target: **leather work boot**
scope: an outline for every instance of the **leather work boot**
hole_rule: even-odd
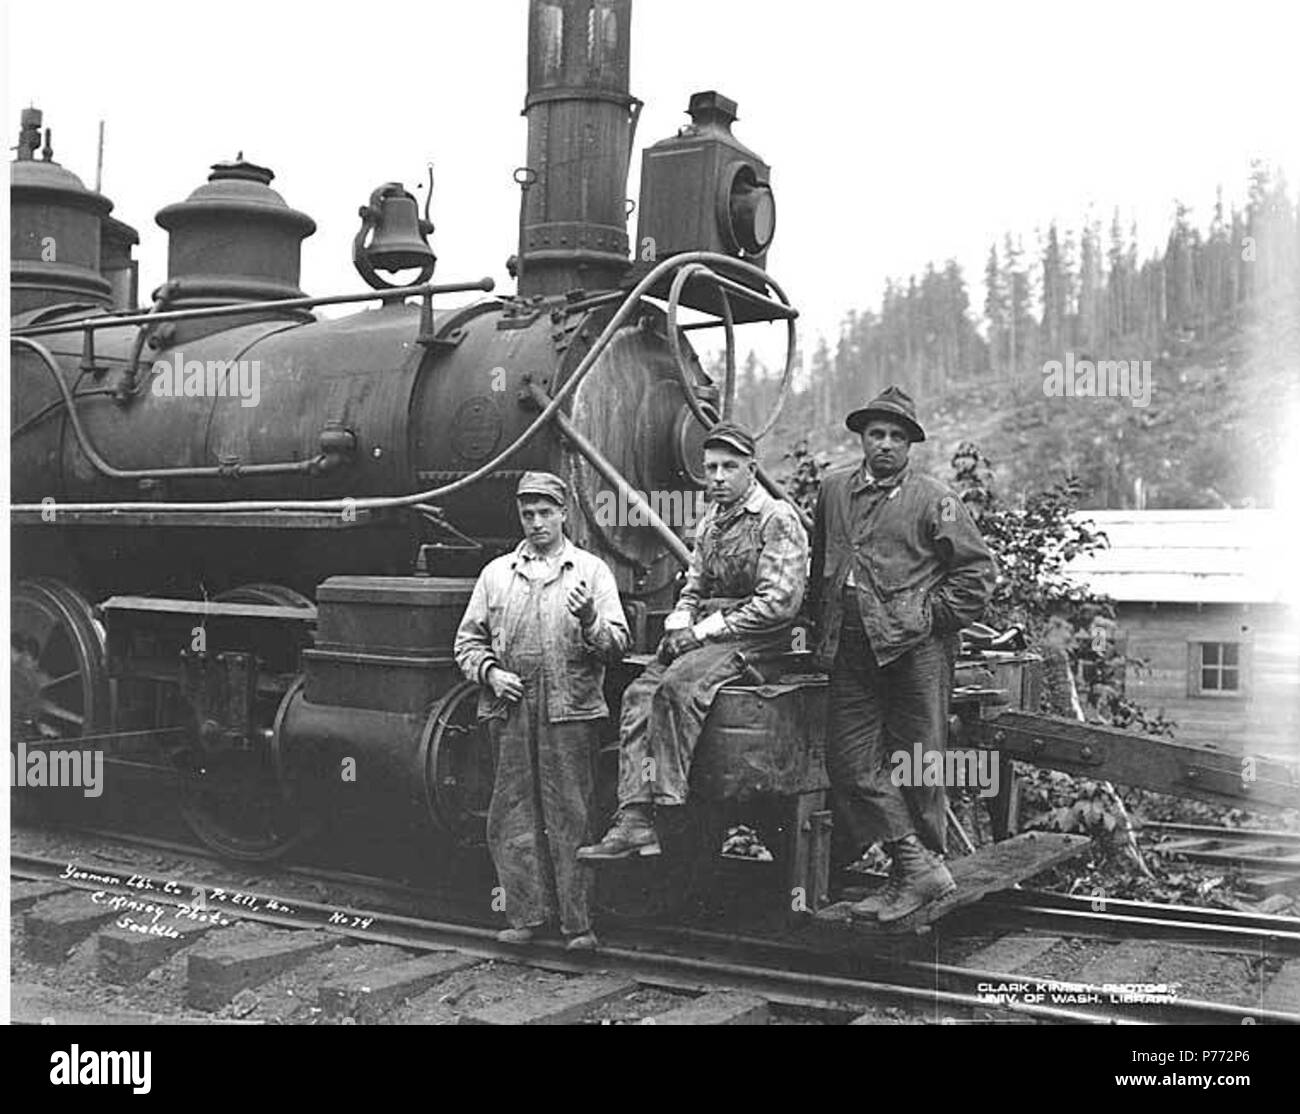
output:
[[[896,880],[898,876],[897,859],[891,868],[888,880],[883,886],[863,899],[849,906],[849,911],[851,916],[863,919],[875,919],[883,906],[892,900],[891,894],[896,887]]]
[[[587,861],[619,860],[633,855],[648,856],[660,855],[661,849],[657,833],[647,814],[646,806],[630,805],[619,810],[612,826],[600,842],[579,848],[576,858]]]
[[[877,921],[884,925],[899,920],[954,891],[956,886],[949,871],[940,859],[925,848],[914,835],[892,844],[895,867],[883,902],[877,913]]]

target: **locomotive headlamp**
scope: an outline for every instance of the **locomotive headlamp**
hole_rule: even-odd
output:
[[[436,256],[425,239],[433,230],[433,225],[419,215],[416,199],[398,183],[387,183],[372,192],[369,204],[358,210],[362,223],[354,239],[353,250],[353,264],[368,284],[377,289],[394,286],[376,274],[377,270],[392,272],[417,267],[422,268],[416,283],[425,283],[432,274],[436,263]]]
[[[770,167],[731,132],[737,117],[737,102],[710,89],[691,96],[688,111],[692,121],[672,137],[652,145],[643,154],[637,240],[643,258],[634,264],[634,274],[644,274],[648,267],[679,253],[705,251],[734,256],[762,269],[774,237],[776,214]],[[681,304],[710,313],[719,313],[717,294],[703,283],[694,283],[682,291]],[[731,306],[736,322],[761,319],[762,311],[738,299]],[[737,280],[751,286],[753,281],[740,276]]]
[[[759,181],[754,166],[748,163],[733,163],[724,175],[719,197],[719,223],[730,250],[752,257],[765,252],[772,240],[775,228],[775,203],[770,185]]]

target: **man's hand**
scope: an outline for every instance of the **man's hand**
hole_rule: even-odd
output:
[[[929,601],[931,612],[931,633],[943,635],[956,632],[961,628],[962,624],[956,620],[950,608],[936,594],[931,594]]]
[[[703,645],[690,628],[685,628],[677,630],[666,632],[661,640],[657,653],[658,660],[667,666],[683,654]]]
[[[498,666],[491,666],[487,672],[486,681],[496,697],[515,704],[522,699],[524,690],[522,680],[517,674],[503,669]]]
[[[578,618],[583,627],[588,627],[595,621],[597,613],[594,596],[583,579],[567,594],[566,605],[570,613]]]

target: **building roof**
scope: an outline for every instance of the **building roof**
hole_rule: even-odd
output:
[[[1187,603],[1300,603],[1300,550],[1295,533],[1296,525],[1280,512],[1266,509],[1214,509],[1210,510],[1080,511],[1074,516],[1077,521],[1089,521],[1109,538],[1110,548],[1076,559],[1067,569],[1095,592],[1122,602]]]

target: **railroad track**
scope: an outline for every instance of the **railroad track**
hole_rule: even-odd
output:
[[[1042,927],[1069,934],[1129,939],[1139,936],[1145,939],[1183,942],[1256,953],[1262,948],[1276,956],[1300,956],[1300,918],[1105,898],[1092,898],[1021,888],[988,895],[979,909],[982,916],[996,915],[1002,923]]]
[[[1300,888],[1300,833],[1233,828],[1166,822],[1146,822],[1141,831],[1161,838],[1151,849],[1157,854],[1240,871],[1248,877],[1250,887],[1259,897],[1278,892],[1297,892]]]
[[[952,922],[959,925],[976,919],[1021,927],[1037,927],[1075,935],[1128,939],[1135,937],[1191,943],[1256,953],[1263,947],[1275,955],[1300,955],[1300,918],[1229,910],[1064,894],[1024,887],[989,894],[981,902],[953,915]],[[455,905],[461,896],[453,890],[421,888],[374,875],[296,864],[278,864],[277,872],[314,881],[361,888],[402,898],[414,906],[433,903]],[[161,838],[90,827],[69,829],[83,835],[115,840],[120,843],[173,853],[188,858],[215,861],[204,847]]]
[[[603,932],[606,945],[595,955],[574,957],[556,941],[540,941],[525,949],[500,944],[487,924],[403,915],[378,905],[354,906],[239,889],[241,881],[142,873],[131,862],[69,864],[65,859],[16,853],[12,858],[13,876],[60,890],[36,890],[26,918],[24,948],[35,953],[66,945],[74,921],[83,942],[98,934],[98,970],[112,979],[122,974],[148,977],[147,961],[169,962],[176,976],[187,951],[185,1003],[224,1019],[237,1010],[235,999],[256,1000],[253,987],[320,966],[320,952],[336,957],[298,988],[294,1021],[342,1018],[410,1020],[408,999],[426,1002],[443,985],[436,1004],[461,1003],[464,982],[502,982],[501,971],[524,972],[501,1001],[480,1002],[473,996],[443,1020],[650,1020],[668,1024],[798,1017],[826,1022],[989,1018],[1046,1022],[1297,1022],[1297,1011],[1179,999],[1162,1002],[1122,1002],[1104,985],[1072,983],[1063,989],[1066,1006],[1010,1001],[991,1008],[989,990],[1038,982],[1031,973],[874,955],[869,947],[831,947],[800,932],[758,936],[685,927],[645,926]],[[196,926],[193,941],[140,942],[102,913],[113,897],[169,911],[194,906],[253,933],[211,953]],[[428,894],[380,879],[344,874],[347,883],[409,903]],[[133,842],[180,852],[184,845],[146,839]],[[294,873],[324,880],[331,871],[295,868]],[[542,978],[540,990],[528,987],[529,977]]]

